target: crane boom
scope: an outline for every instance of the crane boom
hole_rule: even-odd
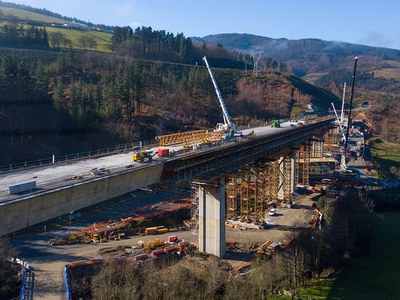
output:
[[[223,99],[213,75],[210,67],[209,66],[209,65],[205,55],[203,58],[213,83],[217,96],[218,100],[219,100],[223,115],[224,123],[225,124],[220,124],[223,126],[218,126],[217,130],[222,130],[227,131],[232,135],[236,133],[237,131],[236,126],[231,120],[227,109]]]
[[[336,110],[333,101],[331,104],[333,108],[336,118],[337,121],[340,129],[341,134],[342,132],[343,137],[343,141],[345,141],[345,137],[344,130],[341,123]]]

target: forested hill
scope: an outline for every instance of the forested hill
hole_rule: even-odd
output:
[[[202,64],[195,65],[145,60],[129,60],[121,59],[112,54],[73,51],[58,52],[0,50],[0,141],[1,147],[0,163],[43,158],[68,153],[91,150],[123,143],[154,138],[157,135],[196,129],[212,129],[217,123],[222,121],[222,116],[208,72]],[[296,77],[271,70],[253,78],[251,71],[234,69],[214,69],[214,74],[232,116],[238,125],[257,125],[274,118],[285,118],[296,115],[305,110],[312,104],[327,108],[332,101],[338,104],[339,99],[326,91],[311,85]]]

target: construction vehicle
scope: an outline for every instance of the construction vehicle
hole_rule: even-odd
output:
[[[151,152],[141,151],[135,151],[132,157],[133,161],[136,162],[142,162],[140,163],[147,162],[152,162],[152,157]]]
[[[151,227],[145,228],[145,235],[159,234],[166,233],[170,230],[166,227],[164,226],[157,226],[155,227]]]
[[[203,59],[206,65],[212,81],[217,95],[218,100],[219,100],[222,111],[224,123],[218,123],[216,127],[215,131],[224,132],[223,139],[229,139],[229,137],[233,137],[237,133],[237,128],[236,126],[232,121],[230,117],[226,106],[223,99],[216,82],[207,61],[206,56],[204,56]]]
[[[274,120],[273,120],[271,124],[271,127],[278,127],[276,128],[281,127],[280,124],[280,120],[278,119]]]
[[[257,255],[261,256],[272,257],[276,252],[280,250],[282,246],[282,244],[278,242],[267,241],[257,248],[256,253]]]

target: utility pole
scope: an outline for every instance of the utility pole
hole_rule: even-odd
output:
[[[69,234],[71,234],[72,219],[72,215],[74,212],[74,210],[72,210],[69,214]]]
[[[261,54],[259,51],[257,58],[254,52],[253,54],[252,54],[254,66],[253,67],[253,76],[258,77],[259,69],[259,61],[261,58]]]

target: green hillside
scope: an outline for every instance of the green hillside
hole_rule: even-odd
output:
[[[55,23],[60,24],[64,24],[65,22],[64,20],[44,15],[24,10],[20,9],[5,7],[0,7],[0,19],[4,21],[17,20],[15,21],[24,22],[29,21],[45,23],[49,24]]]
[[[98,31],[90,30],[84,30],[68,29],[53,27],[46,27],[46,29],[49,33],[52,32],[59,32],[65,35],[72,43],[72,49],[77,49],[81,50],[84,49],[79,43],[79,39],[83,36],[88,36],[94,38],[97,44],[97,46],[89,50],[95,50],[103,52],[107,52],[111,53],[110,44],[111,46],[111,40],[112,34]]]
[[[66,28],[51,26],[53,24],[60,26],[67,23],[71,23],[64,20],[21,9],[5,7],[0,7],[0,32],[4,32],[4,26],[8,25],[13,22],[17,23],[17,27],[21,26],[26,29],[33,25],[40,28],[46,28],[49,35],[54,32],[61,33],[65,39],[72,41],[67,45],[61,45],[61,48],[69,48],[82,50],[86,50],[79,41],[83,36],[85,37],[94,38],[96,46],[89,49],[104,52],[111,52],[110,48],[112,33],[103,32],[96,30],[91,30],[87,27],[83,27],[82,29]],[[50,48],[54,48],[50,38]]]

